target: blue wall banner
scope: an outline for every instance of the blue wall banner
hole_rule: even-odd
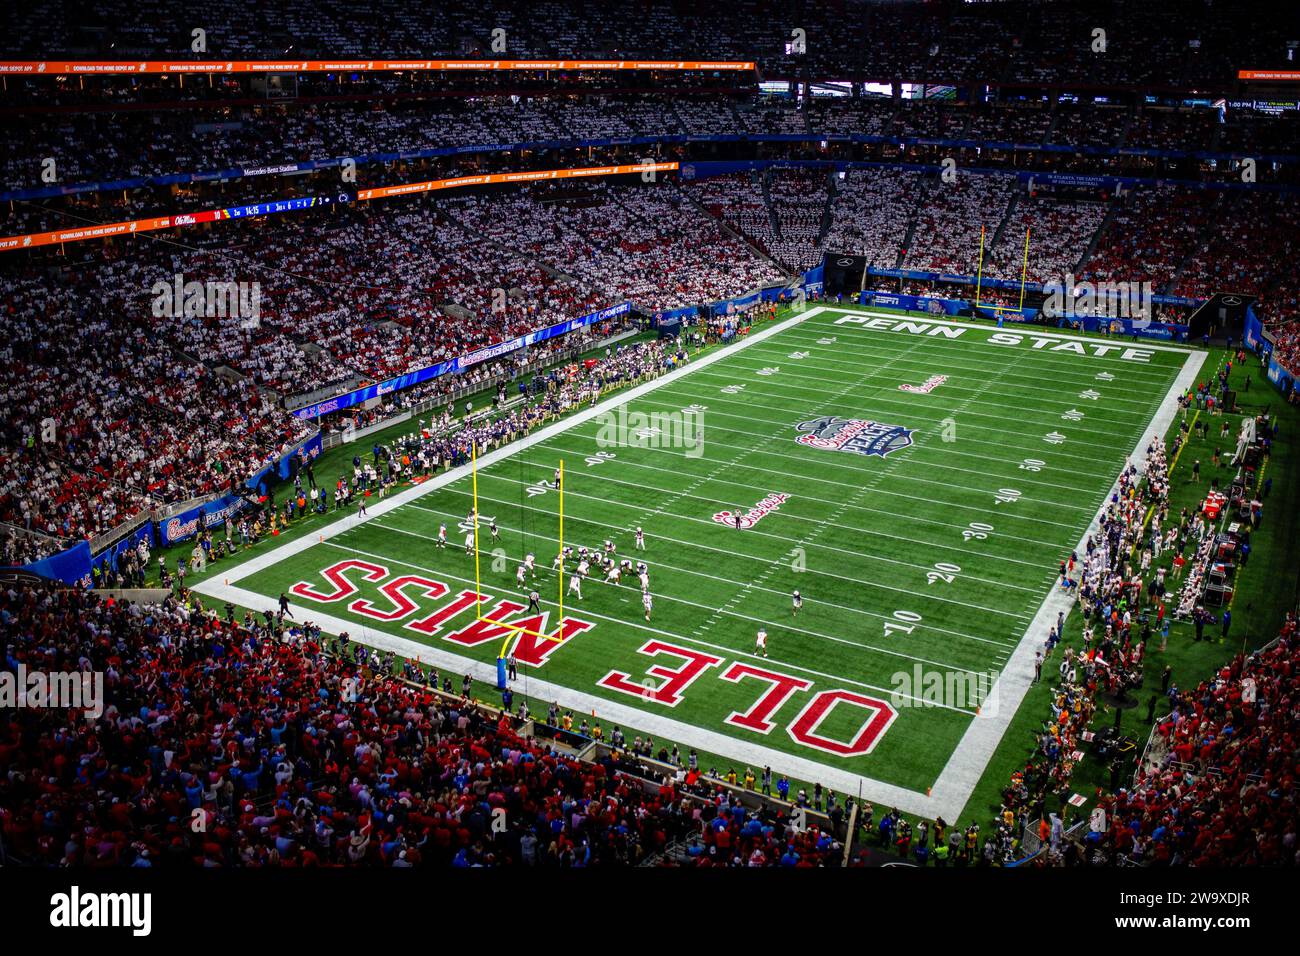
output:
[[[944,315],[957,316],[969,311],[969,302],[944,298],[865,290],[859,294],[859,303],[886,308],[926,312],[933,315]]]
[[[1288,395],[1295,388],[1295,376],[1275,359],[1270,356],[1267,375],[1269,379],[1284,395]]]
[[[82,541],[71,548],[38,561],[24,566],[24,570],[74,586],[89,588],[93,585],[91,553],[88,541]]]
[[[228,516],[237,515],[248,506],[247,499],[237,495],[227,495],[190,509],[161,522],[159,528],[159,543],[164,546],[170,545],[198,535],[201,519],[203,528],[209,528],[222,524]]]
[[[1110,334],[1169,340],[1186,340],[1187,326],[1151,321],[1147,322],[1118,318],[1090,317],[1064,318],[1055,323],[1060,328],[1071,328],[1077,321],[1085,331],[1105,330],[1108,325]],[[971,304],[967,301],[870,290],[865,290],[859,294],[858,300],[861,304],[901,310],[927,312],[933,315],[957,316],[970,313]],[[1039,315],[1039,309],[1026,307],[1018,311],[1022,314],[1000,313],[989,307],[979,305],[974,312],[984,318],[1021,323],[1035,321]]]
[[[136,547],[141,540],[145,540],[151,549],[155,544],[153,521],[149,520],[145,522],[138,528],[106,549],[94,555],[93,560],[97,566],[107,560],[109,568],[118,569],[118,558],[127,551]]]
[[[573,319],[563,321],[512,340],[472,352],[465,356],[446,361],[316,403],[293,410],[290,414],[301,419],[318,417],[421,384],[448,373],[461,371],[476,364],[581,328],[594,323],[619,317],[630,313],[633,303],[626,302]]]
[[[323,446],[322,435],[318,432],[282,456],[278,464],[278,474],[281,479],[289,479],[294,473],[292,464],[295,458],[302,464],[310,460],[314,460],[321,454]]]
[[[1254,351],[1259,351],[1262,344],[1271,347],[1271,343],[1266,342],[1262,323],[1254,311],[1253,305],[1247,305],[1243,337],[1246,346]]]

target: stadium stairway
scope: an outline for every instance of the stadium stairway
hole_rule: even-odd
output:
[[[1168,294],[1177,287],[1185,271],[1198,255],[1205,251],[1218,235],[1218,224],[1232,217],[1235,213],[1235,207],[1241,198],[1240,194],[1224,192],[1217,196],[1213,206],[1194,243],[1190,246],[1189,250],[1172,274],[1167,284],[1159,288],[1158,292]]]
[[[783,273],[789,272],[765,250],[754,243],[749,236],[735,228],[721,217],[716,215],[706,206],[700,202],[686,190],[682,189],[678,179],[674,178],[669,181],[672,185],[686,201],[693,205],[705,216],[715,221],[721,230],[742,243],[760,258],[767,261]]]
[[[1054,134],[1059,124],[1062,115],[1059,109],[1057,108],[1058,104],[1053,103],[1050,110],[1050,121],[1048,126],[1042,135],[1040,142],[1045,143],[1052,142]]]
[[[1113,199],[1107,200],[1107,212],[1091,237],[1078,261],[1073,265],[1073,275],[1084,276],[1084,268],[1093,255],[1102,237],[1111,225],[1117,213],[1117,207]]]
[[[985,254],[987,258],[989,250],[998,248],[1004,233],[1013,216],[1021,198],[1021,194],[1018,188],[1012,190],[1012,193],[1003,212],[1002,218],[994,232],[992,239],[987,242],[985,248]]]
[[[1115,145],[1117,149],[1125,147],[1137,121],[1137,117],[1135,113],[1130,111]]]
[[[913,241],[919,217],[919,213],[925,204],[926,190],[925,182],[923,180],[916,185],[912,206],[908,214],[908,222],[904,237],[899,248],[895,250],[894,260],[890,267],[896,269],[902,268],[906,250],[910,249]]]
[[[779,218],[776,214],[770,190],[771,167],[758,174],[764,206],[768,216],[770,228],[774,237],[779,240],[784,239],[780,224]]]
[[[829,169],[826,174],[828,180],[827,193],[816,241],[816,245],[819,250],[823,250],[826,235],[832,223],[834,203],[838,192],[837,187],[838,177],[833,169]]]

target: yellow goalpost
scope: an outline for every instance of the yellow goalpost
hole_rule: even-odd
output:
[[[508,631],[498,656],[499,661],[506,659],[511,644],[521,635],[527,635],[542,640],[558,642],[563,630],[565,587],[565,567],[561,559],[558,578],[558,612],[555,632],[550,634],[485,617],[482,611],[482,599],[475,602],[476,621],[486,621]],[[482,595],[479,538],[479,502],[477,490],[477,442],[471,442],[472,529],[474,554],[475,594]],[[564,542],[564,495],[565,489],[564,462],[562,458],[558,462],[559,485],[558,489],[559,538],[558,553],[563,554]]]
[[[977,275],[977,287],[975,299],[976,309],[981,307],[992,310],[996,315],[1009,312],[1023,313],[1027,268],[1027,264],[1031,230],[1027,226],[1025,235],[1019,303],[1015,308],[992,303],[985,303],[980,300],[982,287],[982,269],[985,241],[985,227],[981,226]]]

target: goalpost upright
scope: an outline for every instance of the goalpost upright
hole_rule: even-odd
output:
[[[982,280],[982,268],[986,229],[981,225],[977,272],[977,287],[974,305],[978,308],[983,307],[991,310],[997,315],[1007,312],[1023,313],[1027,272],[1027,266],[1031,229],[1026,227],[1022,264],[1022,270],[1020,286],[1019,302],[1016,308],[992,303],[985,303],[981,301]]]
[[[559,567],[557,599],[558,609],[557,627],[554,634],[547,634],[540,631],[486,617],[482,609],[481,568],[479,538],[479,502],[477,490],[477,442],[471,442],[471,455],[472,529],[475,571],[475,593],[480,597],[475,603],[476,620],[489,622],[508,631],[498,656],[498,663],[507,657],[510,645],[520,635],[528,635],[542,640],[558,641],[563,629],[565,589],[565,570],[563,558],[564,538],[564,499],[565,483],[563,458],[558,461],[558,497],[559,537],[558,552],[561,556]]]

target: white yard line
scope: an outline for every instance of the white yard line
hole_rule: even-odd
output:
[[[965,529],[969,525],[949,522],[916,515],[866,507],[862,505],[855,505],[849,509],[866,513],[884,515],[897,520],[907,520],[958,531]],[[626,457],[618,459],[620,466],[643,469],[683,477],[683,472],[678,469],[669,469],[647,464]],[[1049,481],[1039,481],[1016,476],[1021,483],[1051,486],[1091,496],[1094,491],[1067,485],[1057,485]],[[799,481],[809,481],[857,490],[861,485],[801,475]],[[751,493],[756,487],[755,482],[744,482],[721,478],[711,478],[710,483],[727,485],[744,489]],[[801,493],[798,500],[838,506],[843,502]],[[1017,535],[1017,542],[1027,542],[1059,549],[1059,542],[1049,542]],[[571,447],[562,447],[553,440],[547,446],[567,454],[583,455],[587,454]],[[608,481],[620,484],[630,483],[608,478],[597,471],[584,473],[584,478]],[[705,500],[717,502],[721,497],[716,495]],[[761,471],[758,466],[741,466]],[[721,500],[729,500],[735,495],[726,495]],[[646,485],[647,490],[661,490]],[[912,449],[924,446],[913,444]],[[684,463],[689,459],[680,456]],[[937,469],[946,467],[936,464]],[[664,451],[657,448],[656,453]],[[971,471],[967,469],[956,469],[963,471]],[[987,471],[980,474],[988,475]]]
[[[480,456],[477,465],[481,469],[526,450],[537,444],[596,418],[631,400],[670,383],[697,369],[706,367],[796,325],[824,309],[818,308],[790,318],[751,335],[731,348],[725,348],[665,374],[656,379],[620,392],[594,406],[546,426],[519,440]],[[352,528],[367,520],[353,515],[334,522],[314,535],[307,535],[250,559],[222,576],[226,584],[237,582]],[[378,517],[470,475],[470,466],[462,465],[417,485],[387,497],[382,501],[367,507],[368,517]],[[194,591],[210,595],[213,578],[192,587]]]
[[[1003,404],[1023,400],[1026,392],[1044,392],[1058,399],[1063,393],[1063,388],[1040,388],[1009,383],[1014,388],[1013,392],[966,387],[945,383],[945,387],[951,392],[989,392],[995,399],[1001,397]],[[792,370],[808,368],[837,373],[837,369],[824,368],[806,360],[786,359],[780,376],[822,382],[820,376],[803,374]],[[936,366],[951,379],[958,377],[950,364],[942,359],[927,365],[924,370],[910,373],[918,377]],[[1112,395],[1111,401],[1132,405],[1144,406],[1149,403],[1144,399],[1129,398]],[[754,371],[762,365],[748,365],[738,361],[736,368],[746,371]],[[1140,415],[1140,410],[1115,408],[1111,410],[1121,414]],[[1096,383],[1095,379],[1087,384],[1076,383],[1065,387],[1086,389]],[[979,370],[979,374],[988,375],[995,375],[999,369],[995,368]],[[1044,378],[1055,378],[1054,372],[1044,370]],[[746,360],[764,363],[762,357],[754,356]],[[782,361],[779,357],[773,356],[768,363]],[[721,375],[727,373],[715,370],[708,375]],[[1124,389],[1127,395],[1135,394],[1132,389]],[[920,341],[926,341],[921,337],[916,337]]]
[[[924,794],[798,756],[567,687],[529,677],[528,692],[533,697],[563,700],[566,706],[600,713],[605,719],[685,743],[755,766],[770,765],[803,780],[819,781],[843,794],[852,794],[926,818],[941,816],[955,824],[1032,681],[1032,652],[1058,611],[1067,611],[1072,601],[1053,586],[989,694],[999,703],[994,714],[986,703],[983,716],[973,720],[930,792]],[[794,327],[824,312],[859,314],[902,321],[898,315],[837,306],[819,306],[755,333],[742,342],[618,394],[479,458],[484,468],[589,421],[621,405]],[[334,522],[318,533],[304,536],[255,557],[222,574],[195,584],[195,592],[258,610],[277,609],[276,599],[234,585],[240,581],[366,522],[354,515]],[[432,646],[379,631],[360,623],[302,608],[325,632],[354,634],[363,643],[494,683],[496,667]],[[1142,343],[1139,348],[1188,354],[1187,362],[1131,456],[1138,462],[1152,435],[1163,435],[1175,415],[1178,396],[1191,384],[1204,361],[1204,354],[1179,347]],[[376,518],[438,490],[470,474],[467,466],[461,466],[368,507],[369,517]],[[1098,342],[1078,336],[1008,328],[1003,331],[1050,339]],[[927,319],[911,321],[992,331],[988,325]],[[1109,491],[1088,530],[1096,530],[1109,498]],[[1088,533],[1083,534],[1078,547],[1082,550]],[[750,656],[733,650],[732,656]]]
[[[910,412],[917,407],[916,396],[895,390],[888,390],[872,396],[872,401],[899,405]],[[967,411],[968,415],[984,418],[994,418],[1004,423],[1007,417],[1006,410],[1008,402],[1004,400],[973,401],[974,406],[998,410],[990,413]],[[1125,412],[1128,417],[1122,420],[1093,414],[1088,417],[1091,421],[1123,427],[1129,427],[1135,424],[1145,424],[1146,415],[1140,411]],[[955,388],[949,389],[949,381],[938,387],[952,394],[946,395],[942,392],[936,392],[933,403],[937,404],[939,400],[949,397],[960,400],[965,393],[984,393],[985,389]],[[753,406],[788,412],[790,407],[754,401]],[[768,388],[782,389],[783,386],[779,378],[774,377],[766,382],[756,383]],[[772,398],[780,397],[754,389],[746,398],[756,395]],[[717,376],[725,373],[714,370],[698,377],[701,382],[708,376]],[[1033,424],[1052,425],[1059,415],[1046,421],[1033,422]],[[716,401],[727,401],[732,404],[747,404],[735,399],[724,399],[720,398]],[[801,362],[798,368],[810,368],[808,364]],[[1150,406],[1149,396],[1143,406]],[[1110,433],[1106,431],[1099,431],[1103,436]],[[681,390],[685,387],[678,384],[677,388]],[[836,369],[826,371],[836,374]],[[1042,414],[1031,408],[1034,414]],[[1058,389],[1056,398],[1061,394]],[[1096,429],[1084,429],[1096,432]],[[784,376],[784,370],[780,375]]]
[[[596,712],[604,723],[628,727],[735,760],[756,769],[768,765],[797,779],[822,783],[841,794],[857,796],[860,788],[863,797],[913,814],[928,815],[925,795],[781,750],[757,744],[670,717],[529,676],[527,682],[527,695],[536,699],[560,701],[564,707],[582,714]],[[311,619],[329,633],[344,631],[361,643],[437,666],[442,673],[467,674],[494,687],[497,675],[495,664],[477,662],[432,646],[381,632],[312,610]],[[273,607],[276,603],[257,593],[238,588],[222,586],[207,592],[246,607]],[[516,682],[516,690],[523,691],[522,682]]]
[[[1018,362],[1007,373],[1011,384],[1019,379],[1041,380],[1042,375],[1049,373],[1058,377],[1063,384],[1073,383],[1081,385],[1095,381],[1095,373],[1072,373],[1057,364]],[[935,354],[945,356],[942,360],[952,368],[977,373],[997,371],[1006,364],[981,362],[978,357],[970,355],[968,350],[964,354],[960,348],[947,353],[942,348],[935,349]],[[861,340],[839,339],[838,335],[833,345],[821,345],[817,340],[804,340],[806,344],[797,347],[812,351],[829,349],[838,355],[851,358],[859,354],[859,349],[869,341],[865,337]],[[1163,376],[1153,375],[1152,370],[1161,366],[1122,360],[1126,375],[1123,383],[1140,382],[1144,378],[1146,385],[1158,384],[1156,380]],[[882,354],[887,357],[890,355],[888,348],[861,348],[860,353],[864,357]],[[916,337],[911,333],[882,332],[881,335],[898,337],[903,342]],[[819,356],[819,360],[835,365],[852,365],[853,362]],[[786,338],[793,342],[799,335],[816,335],[821,333],[798,329]],[[971,339],[934,337],[936,343],[944,342],[970,343]],[[782,349],[790,347],[784,341],[778,345],[770,342],[764,348],[776,347]],[[924,366],[933,366],[937,359],[931,356],[924,360]],[[961,361],[950,361],[948,355],[961,355]],[[1044,389],[1038,385],[1027,385],[1030,390],[1039,391]],[[1018,346],[996,346],[1002,350],[1018,348]],[[1098,361],[1105,361],[1108,356],[1091,356]],[[1123,388],[1126,393],[1136,393],[1136,388]],[[1028,352],[1028,358],[1037,358],[1032,351]],[[880,342],[880,339],[870,340],[873,346]],[[920,360],[901,364],[921,364]],[[1088,340],[1096,343],[1097,339]]]
[[[955,823],[992,757],[1032,683],[1034,651],[1044,643],[1049,628],[1054,625],[1059,613],[1068,614],[1076,601],[1054,583],[1026,632],[990,690],[989,697],[998,703],[993,714],[984,713],[972,721],[933,787],[930,799],[947,820]],[[1164,436],[1177,414],[1179,397],[1195,382],[1206,356],[1204,352],[1189,352],[1184,365],[1150,423],[1134,447],[1130,457],[1140,467],[1145,458],[1145,450],[1153,438]],[[1085,550],[1088,536],[1096,533],[1111,496],[1118,488],[1118,477],[1100,505],[1094,518],[1074,549],[1081,553]]]
[[[816,670],[776,657],[766,658],[723,644],[713,643],[660,628],[635,618],[629,620],[615,617],[593,610],[585,604],[578,605],[577,611],[571,603],[566,610],[583,616],[638,630],[686,644],[697,644],[711,651],[789,668],[829,680],[852,684],[890,695],[894,689]],[[969,673],[979,673],[967,668],[874,645],[835,638],[783,624],[774,624],[755,618],[745,618],[756,623],[783,629],[817,638],[822,638],[881,654],[941,668]],[[448,572],[444,569],[435,569],[385,554],[368,551],[336,542],[328,542],[325,546],[393,565],[399,565],[467,585],[474,585],[475,581],[469,577]],[[294,603],[291,608],[302,610],[309,620],[314,618],[314,607]],[[679,598],[664,598],[705,610],[711,609],[707,606]],[[504,592],[514,591],[510,586],[496,588],[489,584],[482,587],[483,591]],[[543,608],[558,608],[558,603],[549,599],[539,599]],[[947,709],[969,714],[974,712],[948,705]],[[487,594],[489,600],[498,600],[497,595]],[[603,587],[603,583],[596,579],[595,585]],[[415,532],[401,532],[419,537]]]
[[[616,479],[598,471],[584,474],[584,480],[621,485],[646,491],[669,493],[669,489],[665,489],[643,482],[633,482]],[[894,517],[894,513],[846,504],[842,501],[836,501],[801,494],[792,497],[791,501],[813,501],[848,510],[860,510]],[[825,523],[825,519],[810,516],[793,514],[790,510],[782,510],[771,514],[773,520]],[[928,572],[932,566],[903,561],[897,561],[865,551],[860,553],[862,557],[886,561]],[[591,495],[570,491],[565,493],[587,500],[592,500],[620,507],[636,507],[627,503],[597,495]],[[1017,534],[1014,541],[1018,547],[1024,543],[1033,543],[1048,547],[1055,553],[1060,550],[1060,542],[1047,542],[1021,536]],[[708,502],[708,510],[716,508],[727,500],[718,497],[688,494],[683,493],[679,497]],[[525,479],[517,479],[497,474],[484,474],[479,478],[502,481],[527,487],[533,484]],[[969,525],[914,519],[951,530],[963,531]],[[872,533],[872,529],[839,522],[838,527],[845,531],[866,534]],[[930,540],[915,538],[909,540],[913,543],[933,548],[943,548],[944,544]],[[1078,526],[1077,521],[1068,524],[1042,520],[1037,523],[1072,529]],[[930,504],[937,503],[937,499],[902,496]],[[633,463],[628,459],[619,459],[620,465],[625,466]],[[752,485],[746,485],[751,494],[760,489]],[[628,525],[629,529],[639,525],[635,522]],[[982,582],[999,585],[995,580]],[[884,493],[876,489],[872,489],[875,494]],[[901,518],[913,518],[909,515],[900,515]],[[688,519],[703,522],[703,518]],[[710,519],[708,526],[717,524]],[[463,489],[457,489],[458,493],[465,493]],[[710,479],[710,481],[720,481],[723,479]],[[533,509],[544,512],[548,509]],[[944,503],[954,507],[949,501]],[[1035,499],[1022,499],[1030,502]],[[576,520],[587,520],[580,517]],[[973,510],[978,506],[970,506]]]

